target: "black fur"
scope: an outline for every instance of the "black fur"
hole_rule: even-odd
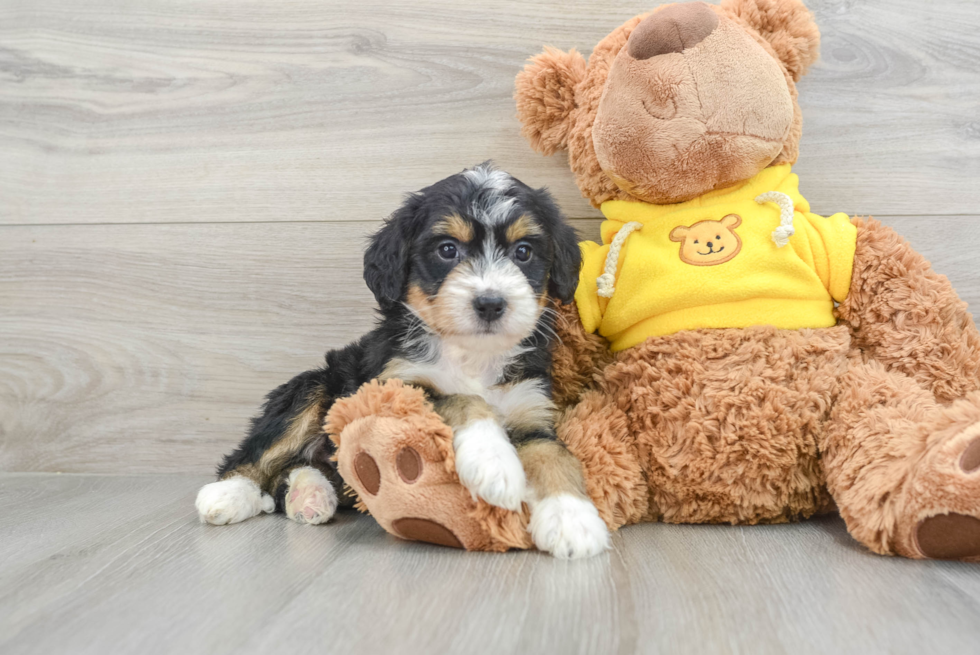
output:
[[[307,446],[319,438],[319,444],[290,454],[260,485],[275,497],[277,509],[282,512],[289,469],[314,464],[332,481],[342,499],[342,480],[329,459],[335,448],[319,429],[334,400],[352,394],[363,384],[379,376],[394,357],[417,361],[424,355],[406,335],[419,328],[420,319],[404,304],[409,283],[418,285],[434,296],[452,266],[433,257],[441,237],[428,232],[433,224],[451,214],[467,216],[475,205],[499,202],[500,198],[514,198],[508,219],[489,227],[474,221],[475,231],[493,229],[500,244],[508,223],[521,215],[531,215],[544,233],[527,238],[536,255],[520,268],[537,294],[546,291],[562,302],[571,302],[576,287],[581,260],[574,230],[567,224],[547,190],[535,190],[514,179],[496,199],[464,172],[450,177],[409,196],[372,239],[364,257],[364,280],[379,304],[379,319],[375,329],[342,349],[327,351],[324,366],[301,374],[269,393],[260,414],[252,420],[248,435],[236,450],[225,457],[217,472],[219,477],[232,474],[239,468],[256,463],[284,435],[295,417],[317,403],[319,419],[306,439]],[[511,363],[503,377],[509,382],[538,377],[550,391],[552,312],[544,312],[533,333],[522,342],[529,349]],[[538,433],[526,437],[542,438]]]

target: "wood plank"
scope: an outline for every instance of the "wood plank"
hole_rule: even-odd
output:
[[[291,224],[226,224],[6,227],[0,240],[0,368],[0,470],[202,472],[212,469],[222,451],[243,435],[247,417],[257,410],[265,393],[295,374],[321,364],[324,349],[343,345],[371,328],[373,299],[361,280],[362,241],[374,223],[295,223]]]
[[[439,0],[396,3],[374,0],[256,2],[252,0],[185,1],[56,0],[28,3],[3,0],[0,13],[0,222],[10,224],[329,220],[375,220],[389,213],[404,193],[490,157],[530,184],[550,186],[571,216],[596,216],[572,183],[563,157],[536,156],[520,137],[511,96],[514,74],[545,44],[587,52],[614,27],[651,5],[624,0],[532,3],[508,0],[486,5]],[[823,60],[800,86],[806,122],[799,172],[814,210],[889,215],[972,214],[980,204],[980,128],[975,110],[980,103],[980,4],[970,0],[924,3],[913,0],[810,0],[823,33]]]
[[[215,655],[281,652],[380,653],[654,653],[750,652],[755,653],[973,652],[980,635],[980,569],[976,565],[879,557],[862,550],[847,534],[838,516],[778,527],[633,525],[614,535],[612,552],[589,560],[564,563],[534,551],[483,555],[400,541],[384,533],[369,516],[344,513],[327,526],[300,526],[278,515],[259,517],[231,527],[198,524],[191,504],[198,485],[207,479],[199,476],[72,476],[0,474],[0,504],[15,511],[0,513],[0,646],[4,654],[205,653]]]
[[[242,437],[247,421],[268,391],[301,371],[321,364],[324,350],[342,345],[371,329],[373,301],[361,278],[362,242],[377,223],[335,223],[27,226],[0,228],[0,443],[0,470],[102,473],[186,472],[205,473]],[[948,275],[972,308],[980,307],[980,273],[975,264],[980,241],[976,217],[903,217],[886,219]],[[575,221],[584,236],[597,238],[598,220]]]

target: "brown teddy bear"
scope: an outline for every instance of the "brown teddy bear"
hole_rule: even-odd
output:
[[[583,464],[589,493],[610,529],[642,521],[748,524],[786,522],[838,507],[852,536],[874,552],[909,557],[980,559],[980,334],[949,282],[892,230],[872,220],[812,214],[789,167],[797,160],[802,121],[795,85],[818,55],[819,34],[810,12],[797,0],[723,0],[720,7],[699,2],[664,6],[629,20],[596,45],[588,62],[575,51],[544,50],[517,77],[516,98],[524,135],[544,155],[565,149],[581,193],[605,214],[601,244],[583,243],[584,263],[575,305],[562,309],[562,342],[555,353],[555,397],[561,407],[558,434]],[[326,426],[338,445],[339,470],[381,525],[398,536],[481,550],[531,547],[524,514],[508,512],[471,499],[454,477],[452,435],[418,391],[391,381],[371,384],[333,407]],[[358,476],[354,460],[367,453],[378,473],[369,490]]]

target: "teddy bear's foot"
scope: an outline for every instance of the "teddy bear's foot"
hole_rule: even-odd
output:
[[[923,510],[914,530],[914,546],[922,556],[933,559],[955,559],[980,561],[980,424],[975,424],[951,440],[950,447],[941,448],[934,461],[928,462],[927,471],[917,472],[917,478],[913,484],[915,491],[926,496]],[[934,503],[927,502],[934,497]]]
[[[299,467],[291,471],[288,478],[288,488],[285,500],[285,511],[288,517],[296,522],[315,525],[325,523],[333,517],[338,505],[338,497],[332,485],[322,472],[312,467]]]
[[[529,529],[536,547],[540,550],[548,552],[559,559],[571,559],[591,557],[607,550],[610,546],[609,530],[591,501],[568,494],[562,494],[544,499],[534,505],[531,511]]]
[[[454,444],[454,433],[433,409],[422,390],[406,386],[398,380],[368,382],[354,395],[337,401],[328,413],[327,429],[337,446],[337,467],[340,474],[358,498],[357,508],[370,512],[383,528],[397,537],[470,550],[501,551],[511,548],[529,548],[532,542],[526,530],[526,513],[508,511],[473,498],[471,492],[461,484],[457,472],[456,450],[466,451],[462,444]],[[523,468],[519,469],[521,494],[524,480]]]

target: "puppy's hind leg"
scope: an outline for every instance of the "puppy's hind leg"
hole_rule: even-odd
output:
[[[240,475],[228,478],[204,485],[198,493],[195,504],[201,522],[219,525],[236,523],[260,514],[274,511],[275,504],[271,496],[263,491],[253,479]]]
[[[562,443],[551,436],[542,434],[542,438],[531,439],[518,445],[518,452],[526,473],[530,489],[528,494],[531,513],[529,530],[537,548],[563,559],[592,557],[611,547],[608,529],[585,490],[581,464]]]
[[[325,434],[311,443],[282,469],[271,486],[276,510],[285,513],[287,517],[299,523],[315,525],[325,523],[331,519],[340,505],[349,506],[354,502],[343,493],[343,482],[330,459],[335,451],[335,446]]]
[[[196,506],[201,522],[221,525],[239,522],[265,512],[273,512],[277,507],[272,495],[275,491],[274,483],[284,469],[302,455],[310,443],[318,439],[322,433],[322,420],[330,402],[326,390],[327,370],[317,369],[300,375],[269,394],[261,415],[253,420],[249,434],[236,450],[227,456],[218,471],[219,480],[204,486],[197,496]]]

